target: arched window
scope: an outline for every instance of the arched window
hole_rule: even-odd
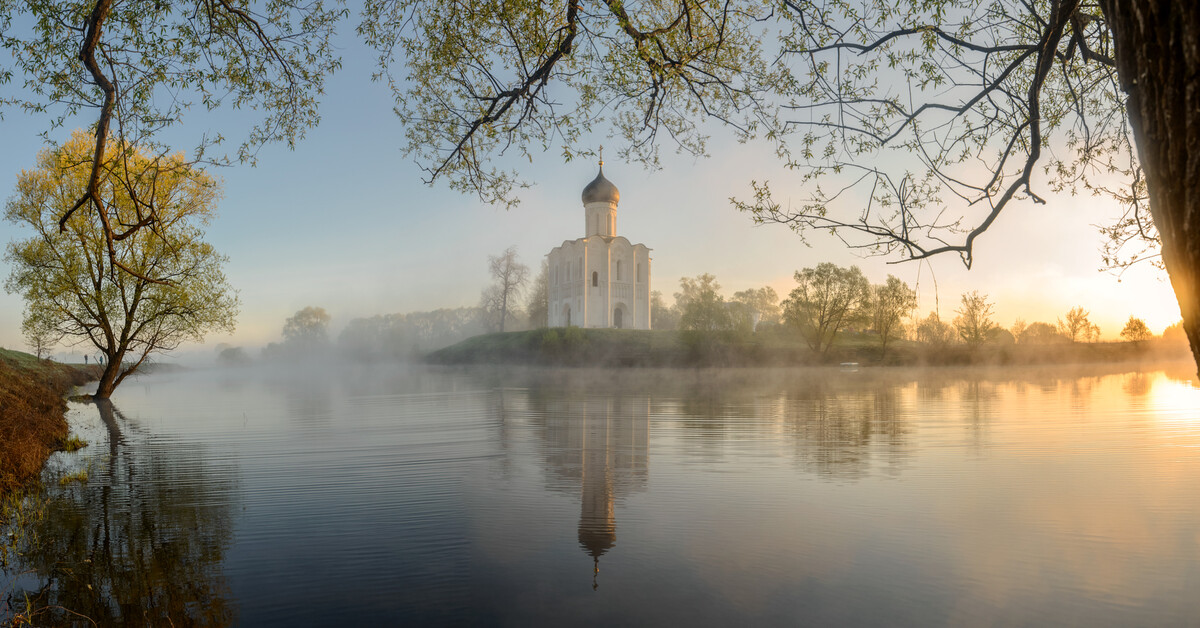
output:
[[[616,264],[616,280],[621,282],[622,278],[622,274],[621,261],[617,259]]]
[[[636,282],[641,283],[642,281],[641,266],[639,262],[636,266]]]
[[[598,273],[597,271],[593,271],[592,276],[592,286],[594,287],[598,287]]]

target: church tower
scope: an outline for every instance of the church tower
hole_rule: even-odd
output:
[[[599,236],[612,237],[616,235],[616,221],[617,207],[620,197],[619,191],[614,184],[604,177],[603,170],[603,161],[599,161],[600,168],[596,178],[585,187],[582,193],[582,200],[585,210],[585,229],[584,233],[588,236]]]
[[[584,209],[584,237],[564,242],[547,255],[550,276],[548,324],[552,327],[567,326],[650,329],[650,249],[642,244],[633,244],[625,237],[617,235],[617,207],[620,200],[619,189],[603,174],[603,161],[600,161],[598,175],[583,188],[581,198]]]

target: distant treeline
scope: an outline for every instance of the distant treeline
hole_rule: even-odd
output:
[[[435,364],[512,364],[623,367],[766,366],[795,366],[851,363],[888,366],[1019,365],[1065,364],[1175,359],[1188,358],[1187,343],[1160,339],[1141,342],[1108,342],[1029,344],[987,343],[980,345],[930,343],[908,340],[895,340],[884,351],[877,334],[870,332],[844,332],[833,347],[825,351],[814,350],[797,330],[774,324],[752,332],[585,329],[571,327],[484,334],[429,354],[425,360]]]
[[[336,343],[337,351],[347,357],[366,361],[415,359],[435,350],[452,345],[466,339],[486,332],[484,314],[479,308],[461,307],[453,309],[444,308],[433,311],[383,315],[352,319],[338,336]]]
[[[431,352],[488,332],[487,313],[477,307],[444,308],[431,311],[381,315],[351,319],[334,340],[329,337],[328,328],[332,317],[321,307],[306,307],[285,321],[281,342],[267,344],[262,351],[263,360],[275,362],[311,358],[325,359],[335,357],[364,362],[416,360]],[[226,366],[250,363],[253,359],[242,347],[218,346],[218,361]]]
[[[262,356],[271,361],[337,356],[356,361],[419,360],[454,363],[476,362],[668,365],[717,364],[820,364],[845,361],[873,364],[1029,364],[1139,359],[1147,355],[1167,356],[1184,352],[1188,345],[1180,323],[1169,327],[1158,339],[1142,320],[1132,314],[1118,335],[1125,342],[1100,342],[1101,331],[1082,306],[1075,306],[1054,322],[1017,320],[1007,329],[993,320],[994,304],[978,290],[962,294],[952,317],[934,310],[923,316],[918,313],[916,291],[890,274],[882,284],[871,284],[858,268],[823,263],[794,272],[796,287],[783,299],[768,285],[736,292],[728,300],[712,274],[681,278],[671,306],[660,291],[651,292],[651,331],[546,328],[548,306],[547,271],[544,263],[527,294],[524,289],[530,273],[511,248],[489,259],[494,282],[485,289],[479,306],[352,319],[333,342],[327,333],[331,316],[321,307],[306,307],[284,322],[282,342],[267,345]],[[219,348],[221,363],[238,364],[250,359],[240,347]]]

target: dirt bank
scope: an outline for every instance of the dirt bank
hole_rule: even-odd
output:
[[[65,396],[71,388],[95,379],[98,374],[90,367],[66,365],[39,359],[29,354],[0,349],[0,496],[38,476],[49,454],[60,449],[68,434],[68,426],[65,418],[66,404]]]

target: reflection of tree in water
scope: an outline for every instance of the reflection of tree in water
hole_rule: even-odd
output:
[[[1154,378],[1146,373],[1136,372],[1126,374],[1122,383],[1122,388],[1125,393],[1130,396],[1146,396],[1150,391],[1153,384]]]
[[[16,571],[27,573],[20,581],[26,589],[9,592],[8,608],[23,607],[25,595],[30,597],[34,607],[42,609],[34,621],[39,625],[159,626],[223,626],[233,623],[234,613],[220,567],[231,534],[230,499],[232,488],[225,475],[207,471],[197,458],[172,455],[147,443],[133,448],[123,440],[120,423],[127,423],[109,402],[96,403],[109,435],[108,455],[96,453],[87,483],[46,487],[45,515],[35,526]]]
[[[1071,409],[1083,411],[1087,410],[1091,407],[1093,398],[1100,380],[1100,377],[1078,377],[1065,380],[1068,385],[1067,390],[1071,403]]]
[[[545,462],[552,490],[581,492],[581,510],[578,532],[579,545],[593,560],[593,588],[598,587],[599,558],[616,545],[616,523],[615,502],[627,495],[645,488],[648,476],[648,435],[649,398],[644,396],[590,396],[567,393],[560,395],[547,394],[546,388],[530,394],[530,405],[538,410],[534,415],[542,435]]]
[[[856,390],[838,390],[816,383],[787,392],[784,406],[784,425],[793,439],[798,458],[810,470],[820,475],[840,479],[856,479],[867,476],[871,469],[872,455],[883,455],[884,473],[897,475],[908,456],[907,430],[898,408],[897,390],[889,385]]]

